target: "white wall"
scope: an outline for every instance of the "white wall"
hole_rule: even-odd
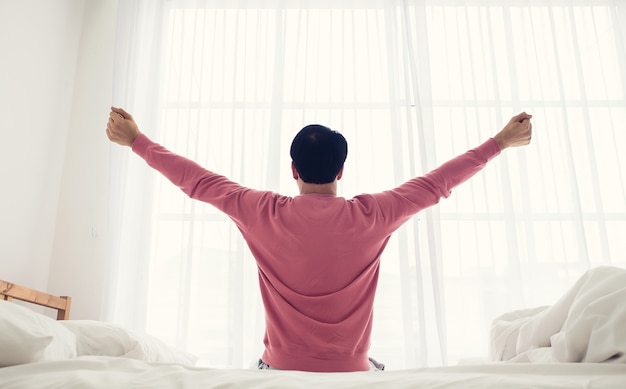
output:
[[[107,288],[104,284],[107,249],[106,223],[108,190],[109,152],[111,145],[104,133],[111,105],[117,0],[85,1],[82,31],[78,55],[72,112],[66,146],[65,162],[61,184],[48,290],[58,294],[67,294],[73,297],[71,317],[75,319],[100,319],[102,294]]]
[[[113,54],[117,0],[32,0],[2,1],[0,5],[0,124],[2,144],[0,155],[0,175],[2,186],[0,193],[0,278],[53,293],[73,296],[72,318],[99,318],[106,240],[105,234],[109,147],[104,131],[111,101],[113,73]]]
[[[46,289],[66,143],[70,120],[74,85],[74,79],[83,11],[83,0],[22,0],[0,2],[0,117],[1,144],[0,159],[0,177],[2,184],[0,195],[0,278],[38,288]]]

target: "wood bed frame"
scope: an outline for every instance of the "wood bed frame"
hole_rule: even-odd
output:
[[[5,281],[0,280],[0,296],[3,300],[10,301],[14,299],[31,303],[57,310],[57,320],[65,320],[69,319],[71,301],[71,297],[67,296],[56,296]]]

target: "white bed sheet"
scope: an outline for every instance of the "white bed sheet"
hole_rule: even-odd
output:
[[[124,388],[230,388],[310,388],[314,387],[331,388],[436,388],[440,389],[459,388],[467,389],[476,388],[538,388],[626,388],[626,364],[599,364],[576,363],[566,364],[524,364],[494,363],[481,365],[415,369],[385,372],[331,373],[314,373],[291,371],[219,369],[186,367],[182,365],[150,363],[133,359],[91,356],[67,360],[32,363],[0,368],[0,388],[7,389],[65,388],[95,389]]]

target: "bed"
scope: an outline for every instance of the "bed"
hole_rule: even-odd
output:
[[[339,388],[590,388],[626,388],[626,364],[621,361],[621,328],[626,329],[621,309],[610,309],[610,315],[617,311],[617,353],[604,363],[592,362],[560,362],[546,357],[546,350],[540,354],[542,359],[532,361],[526,350],[513,351],[512,341],[518,344],[521,335],[545,325],[545,320],[561,320],[556,316],[565,303],[576,304],[575,296],[584,295],[589,300],[590,292],[584,287],[591,285],[592,276],[585,281],[577,283],[567,295],[552,307],[505,314],[494,321],[494,352],[515,362],[495,361],[455,366],[410,369],[398,371],[343,373],[316,373],[289,371],[195,367],[195,356],[170,347],[150,335],[129,331],[112,323],[69,319],[71,297],[54,296],[0,280],[0,383],[0,388],[200,388],[307,388],[316,387]],[[20,300],[56,310],[56,320],[51,316],[31,310],[22,303],[16,304],[10,300]],[[626,304],[611,288],[611,296]],[[614,282],[621,284],[626,278],[614,278]],[[603,328],[615,318],[603,320]],[[621,290],[626,294],[626,282]],[[530,347],[534,351],[543,347]]]

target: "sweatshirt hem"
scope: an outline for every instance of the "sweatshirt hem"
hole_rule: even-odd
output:
[[[316,372],[343,372],[370,371],[370,366],[367,352],[351,354],[336,354],[328,355],[307,353],[300,351],[293,351],[282,349],[278,350],[274,349],[266,349],[262,357],[263,361],[273,367],[282,370],[294,370]]]

